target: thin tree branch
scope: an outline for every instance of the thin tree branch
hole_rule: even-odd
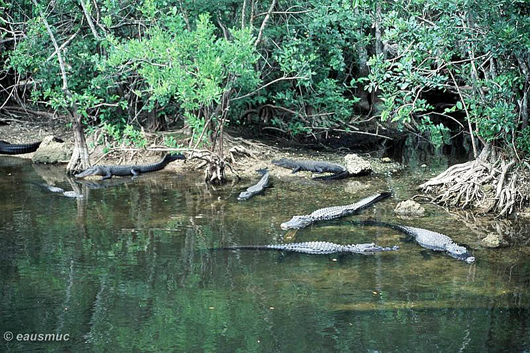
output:
[[[100,42],[101,38],[98,34],[91,17],[88,11],[84,0],[80,0],[81,6],[84,14],[86,18],[93,35],[98,42],[99,40]]]
[[[307,79],[307,77],[303,77],[296,76],[292,77],[282,77],[274,80],[268,83],[249,93],[242,96],[237,97],[232,99],[232,101],[234,101],[245,98],[252,95],[261,90],[277,82],[284,80],[290,80],[303,79]]]
[[[261,41],[262,36],[263,32],[264,29],[276,4],[276,1],[278,0],[273,0],[267,14],[264,19],[262,23],[259,31],[258,36],[254,44],[254,47],[258,47],[257,46]]]
[[[470,119],[470,116],[467,107],[460,90],[455,78],[453,74],[452,75],[452,70],[449,69],[447,70],[451,77],[457,90],[459,96],[465,111],[466,115],[466,119],[468,123],[469,132],[470,132],[474,156],[475,160],[477,157],[477,149],[476,144],[474,138],[473,131]]]
[[[63,82],[62,91],[70,97],[71,95],[68,89],[68,85],[66,73],[65,66],[60,50],[54,35],[49,24],[41,10],[39,5],[36,0],[32,0],[33,3],[38,10],[40,15],[49,35],[53,45],[57,54],[58,59],[61,72],[62,82]]]

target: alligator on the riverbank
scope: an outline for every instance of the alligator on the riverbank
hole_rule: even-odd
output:
[[[146,165],[102,166],[93,166],[80,173],[75,175],[76,178],[83,178],[87,176],[96,175],[103,176],[101,180],[108,179],[114,176],[136,176],[142,173],[157,171],[163,169],[170,162],[180,159],[186,159],[184,155],[180,154],[173,155],[166,155],[163,159],[156,163]]]
[[[40,145],[42,141],[37,142],[29,144],[12,144],[8,142],[1,140],[0,141],[0,154],[4,154],[13,155],[29,153],[34,152],[37,150]]]
[[[379,226],[388,227],[399,231],[413,237],[418,244],[424,248],[436,251],[444,251],[453,258],[464,261],[469,264],[474,263],[476,259],[469,252],[464,246],[459,245],[452,240],[449,236],[425,229],[388,223],[384,222],[367,220],[369,221],[354,221],[351,223],[355,224]]]
[[[262,176],[262,177],[258,183],[248,188],[244,191],[240,193],[237,199],[241,201],[243,200],[247,200],[256,195],[262,192],[269,186],[270,176],[269,171],[266,169],[260,169],[256,171]]]
[[[356,244],[342,245],[329,242],[317,241],[313,241],[311,242],[306,242],[285,244],[269,245],[250,245],[234,246],[221,248],[218,250],[272,250],[293,252],[307,254],[325,254],[346,253],[373,254],[379,252],[394,251],[399,249],[399,246],[387,247],[383,247],[373,244],[375,243],[363,244]]]
[[[294,160],[282,158],[282,159],[272,161],[272,164],[279,166],[284,168],[291,169],[293,174],[301,171],[308,171],[321,174],[324,173],[332,173],[332,175],[328,175],[314,178],[321,180],[338,179],[342,179],[348,177],[349,173],[347,169],[342,165],[325,161],[301,160]]]
[[[363,209],[368,207],[377,202],[391,196],[391,192],[383,192],[365,198],[355,203],[342,206],[335,206],[319,209],[308,215],[297,216],[293,216],[292,219],[281,224],[281,228],[284,230],[291,229],[301,229],[317,221],[330,220],[353,214]]]

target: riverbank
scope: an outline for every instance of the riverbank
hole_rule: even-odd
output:
[[[274,166],[270,161],[281,158],[322,160],[345,165],[345,157],[348,153],[344,151],[318,151],[290,146],[286,146],[288,141],[256,140],[226,134],[224,142],[224,155],[227,162],[226,175],[228,180],[257,177],[256,170],[262,168],[270,168],[272,175],[286,177],[292,174],[291,170]],[[147,143],[145,148],[138,148],[124,144],[119,145],[107,143],[101,143],[101,133],[87,134],[87,142],[90,154],[91,165],[128,164],[132,165],[150,163],[158,160],[163,154],[173,152],[183,153],[189,158],[183,163],[171,163],[166,167],[165,171],[182,172],[195,172],[201,175],[205,163],[198,156],[197,150],[185,148],[169,148],[163,143],[167,138],[171,138],[175,141],[177,146],[187,145],[187,136],[179,130],[156,133],[142,133]],[[40,121],[14,121],[6,120],[6,124],[0,125],[0,138],[10,143],[17,144],[31,143],[43,140],[46,136],[54,136],[64,141],[68,149],[73,149],[73,134],[66,124]],[[373,172],[377,174],[400,171],[404,166],[387,158],[376,158],[367,153],[362,153],[360,157],[371,164]],[[31,159],[34,153],[28,153],[16,157]],[[311,177],[311,172],[298,173],[298,177]]]

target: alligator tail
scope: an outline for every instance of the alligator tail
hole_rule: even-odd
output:
[[[166,164],[176,160],[182,159],[185,160],[186,158],[184,155],[180,154],[167,154],[162,161],[166,163]]]
[[[326,175],[312,178],[315,180],[337,180],[346,178],[350,176],[349,172],[348,171],[344,171],[342,172],[330,175]]]
[[[260,175],[264,175],[268,172],[268,168],[262,168],[255,171]]]
[[[381,221],[369,220],[365,220],[361,221],[351,221],[350,223],[355,225],[368,226],[376,226],[385,227],[400,231],[409,234],[404,227],[403,227],[399,225]]]
[[[381,193],[367,197],[361,200],[356,204],[357,206],[356,211],[359,211],[368,207],[379,201],[380,201],[391,196],[393,194],[390,192],[383,192]]]
[[[238,246],[233,246],[218,248],[215,250],[274,250],[281,251],[285,250],[285,246],[281,245],[240,245]]]
[[[29,153],[34,152],[37,150],[40,145],[42,141],[30,144],[11,144],[8,142],[2,140],[1,142],[0,140],[0,154],[7,154],[12,155]]]

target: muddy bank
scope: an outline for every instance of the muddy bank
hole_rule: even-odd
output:
[[[346,165],[353,155],[343,152],[319,152],[312,150],[282,146],[281,142],[265,141],[260,141],[227,135],[224,144],[224,154],[229,164],[226,170],[226,179],[253,178],[257,176],[256,170],[262,168],[269,168],[271,174],[281,177],[288,177],[292,175],[292,170],[274,166],[270,160],[282,158],[321,160]],[[137,148],[125,145],[104,145],[95,141],[102,137],[95,134],[87,135],[87,142],[90,154],[91,165],[126,164],[135,165],[156,162],[163,154],[175,151],[183,153],[190,158],[182,163],[170,163],[165,170],[179,172],[195,172],[202,173],[203,161],[194,157],[194,153],[185,148],[179,149],[168,148],[163,142],[168,136],[176,136],[186,140],[181,131],[157,133],[144,133],[147,143],[146,148]],[[50,136],[55,136],[64,141],[64,146],[71,151],[73,147],[73,140],[71,131],[62,124],[33,121],[20,121],[12,122],[6,121],[0,128],[0,139],[19,144],[40,141]],[[374,173],[382,173],[397,172],[404,167],[388,158],[373,158],[367,153],[354,156],[356,161],[360,160],[369,165]],[[311,172],[299,172],[295,177],[312,178]],[[35,152],[16,156],[20,158],[33,159]],[[185,144],[177,141],[177,145]]]

